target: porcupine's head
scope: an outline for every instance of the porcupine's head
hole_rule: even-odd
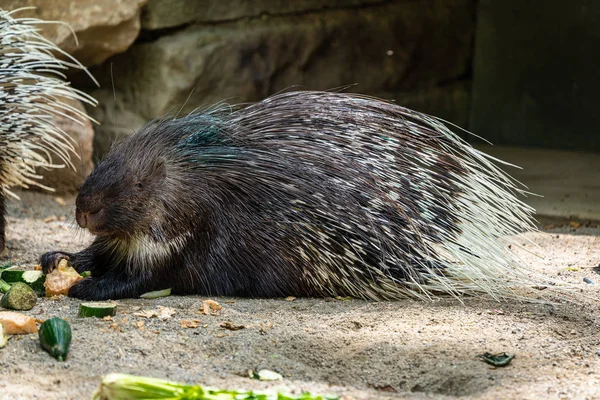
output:
[[[151,122],[137,132],[114,146],[81,186],[76,202],[76,220],[80,227],[86,228],[94,235],[120,239],[150,239],[165,242],[174,237],[181,234],[184,227],[194,223],[201,223],[196,216],[189,215],[196,209],[195,204],[202,184],[193,173],[186,151],[190,140],[194,141],[195,133],[211,130],[212,118],[199,114],[178,119],[164,119]]]
[[[93,234],[100,236],[106,236],[127,237],[141,231],[147,231],[151,224],[152,216],[156,203],[156,199],[163,187],[166,169],[164,159],[160,154],[153,151],[138,140],[129,140],[116,146],[97,167],[81,186],[76,202],[76,220],[80,227],[86,228]]]
[[[124,239],[151,234],[159,236],[163,234],[167,210],[165,205],[170,201],[166,197],[170,191],[167,178],[168,165],[170,161],[173,145],[177,140],[177,126],[168,126],[163,120],[150,123],[139,131],[114,146],[84,182],[80,189],[76,202],[76,220],[80,227],[87,228],[93,235]]]

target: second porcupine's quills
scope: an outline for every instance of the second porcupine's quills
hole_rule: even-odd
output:
[[[74,121],[82,121],[88,118],[85,113],[71,106],[62,99],[73,99],[92,105],[96,103],[91,97],[73,88],[63,79],[65,71],[70,68],[86,69],[39,33],[37,26],[48,22],[32,18],[19,16],[31,7],[9,11],[0,9],[0,251],[5,247],[5,196],[13,194],[9,188],[36,186],[51,190],[40,183],[40,172],[46,169],[71,166],[71,156],[75,154],[71,138],[55,124],[54,118],[68,114]],[[53,54],[61,54],[63,59],[58,58]]]
[[[225,106],[181,117],[155,120],[112,149],[84,183],[77,199],[78,221],[98,237],[91,246],[69,256],[77,270],[92,270],[92,277],[72,287],[71,296],[91,299],[133,297],[147,291],[172,287],[173,293],[254,296],[353,296],[366,299],[431,298],[442,293],[458,296],[483,292],[498,298],[511,294],[511,287],[530,282],[507,250],[505,238],[533,228],[532,210],[518,198],[521,188],[483,153],[470,146],[437,119],[388,102],[353,94],[310,91],[282,93],[235,111]],[[55,251],[41,258],[46,269],[63,256]]]

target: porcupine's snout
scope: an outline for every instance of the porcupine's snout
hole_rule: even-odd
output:
[[[76,210],[76,218],[78,225],[82,228],[87,228],[92,232],[98,224],[98,219],[100,215],[103,210],[101,209],[94,211],[83,211],[78,208]]]
[[[99,204],[97,204],[84,197],[78,197],[76,203],[76,221],[81,228],[87,228],[92,234],[97,234],[99,229],[103,222],[104,218],[104,208]]]

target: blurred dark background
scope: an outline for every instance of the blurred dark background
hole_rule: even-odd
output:
[[[477,5],[471,105],[469,129],[479,132],[494,143],[562,149],[600,151],[600,96],[599,56],[600,42],[600,2],[591,0],[558,1],[504,0],[481,0]]]

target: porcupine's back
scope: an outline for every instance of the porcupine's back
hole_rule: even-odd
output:
[[[174,148],[180,171],[202,178],[196,194],[202,209],[208,210],[216,230],[231,239],[226,250],[213,257],[215,265],[224,264],[241,276],[254,275],[268,280],[280,274],[291,287],[309,295],[350,295],[363,298],[390,299],[408,296],[428,297],[438,292],[459,294],[481,292],[502,296],[512,277],[515,283],[522,279],[501,238],[532,229],[531,210],[516,197],[520,192],[513,181],[488,161],[488,157],[465,143],[437,120],[393,104],[356,95],[324,92],[291,92],[277,95],[233,113],[193,114],[174,121],[172,126],[191,127]]]
[[[63,167],[63,164],[71,165],[69,153],[73,153],[73,144],[68,135],[56,126],[53,119],[58,116],[64,116],[79,122],[87,118],[85,114],[63,100],[74,99],[90,104],[96,104],[92,98],[74,89],[63,80],[63,72],[69,68],[84,69],[81,65],[39,34],[36,24],[43,22],[33,18],[15,18],[14,16],[25,9],[18,9],[10,12],[0,9],[0,188],[5,191],[14,186],[28,187],[30,185],[45,187],[38,182],[40,169]],[[60,59],[54,54],[60,54],[64,59]]]

